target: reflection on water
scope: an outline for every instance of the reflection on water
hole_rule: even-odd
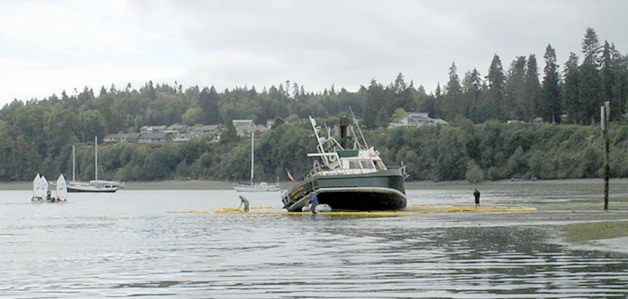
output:
[[[317,216],[177,214],[166,213],[171,210],[212,209],[238,206],[237,193],[230,191],[124,191],[108,196],[85,195],[72,197],[67,204],[31,204],[25,191],[0,191],[0,211],[2,215],[0,230],[0,281],[0,297],[17,298],[167,297],[174,298],[476,298],[622,298],[627,295],[628,275],[628,257],[622,254],[593,251],[577,251],[544,242],[552,236],[540,226],[522,225],[531,214],[521,213],[514,217],[489,217],[480,213],[419,215],[389,218],[340,218],[321,215]],[[279,209],[280,201],[277,194],[248,196],[252,206],[268,206]],[[439,194],[443,199],[457,195]]]

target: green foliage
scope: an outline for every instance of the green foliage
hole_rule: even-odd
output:
[[[465,175],[467,181],[471,183],[478,183],[484,181],[485,177],[484,171],[475,163],[476,162],[472,160],[467,163],[467,171]]]
[[[183,124],[190,125],[200,124],[203,117],[203,112],[200,108],[194,107],[193,107],[186,110],[182,117]]]
[[[402,118],[406,116],[407,112],[402,108],[397,108],[393,114],[391,118],[391,122],[399,122]]]

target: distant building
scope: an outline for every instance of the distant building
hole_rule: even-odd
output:
[[[140,133],[151,133],[164,132],[167,128],[167,126],[166,125],[162,125],[160,126],[144,126],[140,128]]]
[[[166,134],[162,132],[157,132],[159,133],[141,133],[138,139],[137,143],[146,143],[155,144],[164,143],[168,141],[167,136]]]
[[[427,113],[411,112],[413,113],[407,113],[406,116],[396,123],[389,123],[389,129],[400,127],[419,127],[427,125],[429,126],[440,125],[448,125],[449,123],[441,119],[433,119],[429,117]]]
[[[196,138],[210,137],[210,140],[214,141],[218,141],[221,133],[223,129],[223,125],[204,125],[198,124],[190,127],[190,126],[179,124],[174,124],[170,126],[145,126],[140,129],[140,133],[118,133],[105,136],[104,142],[109,143],[118,143],[123,142],[151,144],[156,144],[170,142],[184,142]]]
[[[125,142],[127,134],[123,133],[118,133],[116,134],[112,134],[105,136],[104,141],[106,143],[112,143]]]
[[[238,136],[242,137],[246,136],[250,136],[253,131],[262,132],[266,131],[270,127],[262,125],[255,125],[252,120],[233,120],[232,123],[236,130]],[[268,121],[267,124],[268,125]]]

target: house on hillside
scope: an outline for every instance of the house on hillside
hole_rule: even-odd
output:
[[[448,125],[449,123],[441,119],[433,119],[428,116],[428,113],[415,112],[411,112],[406,114],[406,116],[396,123],[389,123],[389,129],[400,127],[419,127],[427,125],[429,126],[440,125]]]
[[[268,127],[263,125],[255,125],[252,120],[246,119],[248,120],[233,120],[232,123],[234,127],[236,130],[238,136],[242,137],[251,135],[251,133],[256,131],[261,132],[268,130]]]
[[[159,133],[141,133],[137,141],[137,143],[146,144],[150,143],[151,144],[155,144],[166,143],[168,139],[166,134],[162,132],[157,132]]]

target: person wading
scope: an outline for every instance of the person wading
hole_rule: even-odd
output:
[[[479,207],[480,205],[480,191],[479,193],[478,189],[474,189],[473,196],[474,194],[475,203],[475,207]]]
[[[311,198],[311,202],[310,209],[313,214],[316,214],[316,207],[319,203],[317,195],[317,192],[313,192]]]
[[[241,202],[239,207],[240,209],[243,205],[244,207],[244,211],[247,212],[249,211],[249,202],[245,197],[240,195],[239,197],[241,200]]]

